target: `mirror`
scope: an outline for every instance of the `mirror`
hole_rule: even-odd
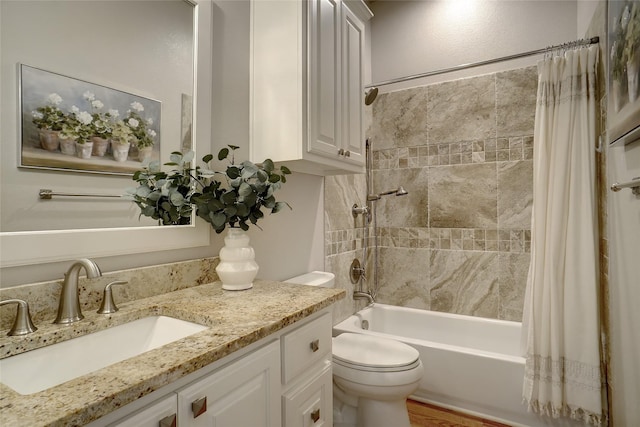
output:
[[[1,5],[2,73],[2,159],[0,231],[5,232],[151,226],[156,222],[145,217],[138,219],[139,209],[129,201],[113,198],[54,197],[50,200],[39,199],[39,189],[49,189],[62,193],[119,195],[135,185],[130,175],[141,166],[133,143],[126,161],[115,161],[116,151],[100,156],[96,152],[88,159],[80,160],[73,151],[66,156],[62,146],[48,150],[41,146],[33,119],[36,108],[51,105],[47,95],[58,94],[61,98],[56,107],[69,118],[72,106],[91,114],[118,111],[118,119],[126,118],[134,102],[147,108],[138,114],[138,130],[149,120],[156,137],[152,141],[156,156],[160,153],[162,162],[168,161],[169,152],[183,149],[182,139],[187,139],[186,146],[191,149],[190,132],[194,82],[195,36],[194,5],[181,0],[154,0],[127,2],[108,0],[85,2],[59,0],[52,1],[3,1]],[[91,95],[104,106],[96,109],[86,95]],[[105,172],[87,174],[85,166]],[[122,173],[114,176],[114,170]]]
[[[21,167],[21,126],[24,116],[20,110],[20,64],[156,101],[161,104],[160,161],[166,163],[172,151],[186,148],[183,144],[195,123],[196,38],[199,31],[210,32],[211,12],[209,3],[197,4],[183,0],[149,0],[130,2],[103,0],[89,2],[67,1],[16,1],[0,1],[0,27],[2,44],[0,81],[1,99],[0,131],[2,146],[0,153],[0,219],[1,267],[67,259],[74,256],[103,256],[154,250],[208,245],[209,235],[199,224],[177,227],[157,227],[155,221],[145,218],[139,219],[139,210],[133,203],[115,198],[63,198],[41,201],[37,193],[44,188],[67,193],[118,195],[134,185],[131,176]],[[206,55],[204,43],[199,55]],[[124,236],[127,248],[122,248]]]

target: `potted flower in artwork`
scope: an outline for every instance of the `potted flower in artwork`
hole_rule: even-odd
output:
[[[131,144],[135,137],[130,126],[122,120],[117,120],[113,125],[111,135],[111,141],[112,155],[117,162],[123,162],[127,160]]]
[[[93,142],[90,139],[93,131],[92,126],[93,118],[91,114],[86,111],[81,111],[77,106],[72,106],[69,114],[67,114],[59,136],[61,153],[69,155],[77,155],[78,158],[86,159],[90,158],[93,146]]]
[[[141,162],[151,158],[153,148],[157,134],[156,131],[149,127],[153,125],[153,119],[151,118],[143,119],[142,114],[144,107],[140,102],[133,102],[130,104],[131,108],[128,113],[128,116],[125,120],[129,126],[130,126],[135,137],[135,146],[137,153],[137,159]]]
[[[84,99],[91,105],[91,113],[93,120],[91,124],[92,126],[92,134],[90,138],[93,143],[91,156],[104,157],[107,151],[111,135],[112,127],[111,112],[115,111],[117,114],[117,110],[109,110],[109,112],[103,112],[101,111],[104,106],[103,102],[96,98],[94,93],[87,91],[83,94]]]
[[[286,175],[291,173],[287,166],[276,167],[270,158],[259,164],[248,161],[235,163],[234,153],[239,147],[231,145],[218,152],[218,161],[229,161],[224,172],[214,171],[209,165],[213,158],[210,153],[202,158],[205,168],[198,166],[192,170],[193,151],[188,153],[172,152],[171,162],[164,164],[175,167],[169,174],[160,170],[158,162],[152,162],[132,177],[140,186],[128,191],[131,197],[141,209],[141,215],[152,217],[164,224],[183,224],[194,209],[197,216],[209,223],[216,233],[222,233],[226,228],[225,245],[220,251],[220,264],[215,268],[222,282],[222,288],[228,290],[242,290],[251,288],[258,269],[253,248],[249,244],[249,237],[245,232],[253,225],[260,228],[256,223],[265,216],[263,208],[274,214],[289,206],[287,202],[277,201],[274,194],[286,181]]]
[[[41,147],[46,150],[51,151],[57,151],[59,147],[59,131],[61,131],[65,118],[64,114],[59,107],[63,100],[57,93],[50,93],[47,98],[47,105],[37,108],[31,112],[32,116],[32,121],[38,129],[39,139]]]

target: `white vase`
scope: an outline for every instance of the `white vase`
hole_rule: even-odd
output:
[[[243,290],[253,288],[253,281],[257,274],[259,268],[255,260],[255,254],[254,250],[249,244],[249,237],[242,229],[236,228],[229,228],[227,235],[224,240],[226,245],[221,249],[219,254],[220,262],[216,268],[217,273],[222,282],[222,288],[226,290]]]

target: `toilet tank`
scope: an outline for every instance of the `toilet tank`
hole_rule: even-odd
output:
[[[313,271],[308,273],[285,280],[285,282],[299,284],[329,288],[334,287],[335,281],[335,276],[333,273],[320,271]]]

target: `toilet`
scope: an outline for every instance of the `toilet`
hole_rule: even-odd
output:
[[[343,333],[333,338],[332,349],[334,420],[334,427],[410,427],[406,404],[406,398],[416,390],[423,375],[424,369],[417,350],[410,346],[395,340],[356,333]],[[335,276],[331,273],[316,271],[287,280],[287,282],[333,288]]]

